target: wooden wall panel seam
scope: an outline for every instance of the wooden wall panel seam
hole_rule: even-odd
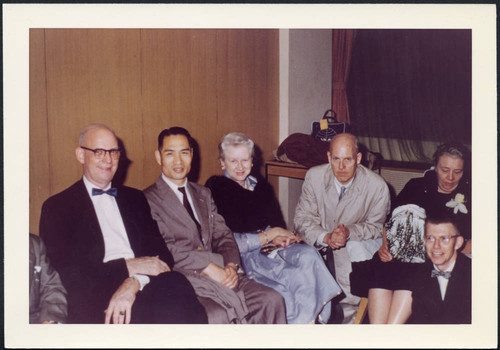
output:
[[[48,125],[49,125],[49,112],[48,89],[48,81],[47,76],[48,72],[47,65],[47,36],[46,29],[43,29],[44,53],[44,66],[45,72],[44,76],[45,96],[45,109],[46,127],[45,131],[46,133],[46,143],[47,149],[50,153],[50,137]],[[53,195],[53,190],[52,181],[50,177],[51,171],[51,167],[50,156],[48,160],[49,182],[49,195]]]

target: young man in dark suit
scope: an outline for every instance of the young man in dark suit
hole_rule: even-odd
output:
[[[421,324],[471,324],[471,259],[458,251],[465,242],[453,219],[449,217],[434,217],[429,215],[426,220],[425,227],[424,243],[429,260],[423,264],[416,276],[411,276],[414,285],[412,295],[412,313],[408,323]]]
[[[120,151],[115,133],[107,126],[93,123],[81,132],[78,146],[75,151],[76,158],[82,164],[83,178],[64,191],[49,198],[43,205],[40,223],[40,235],[46,244],[48,255],[54,267],[60,274],[63,284],[68,292],[68,323],[207,323],[206,312],[196,298],[193,288],[184,276],[170,270],[175,265],[172,256],[165,244],[151,215],[149,206],[141,191],[123,186],[112,188],[111,183],[118,166]]]

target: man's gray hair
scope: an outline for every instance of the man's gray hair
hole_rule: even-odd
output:
[[[230,146],[236,147],[237,146],[244,145],[248,147],[251,157],[255,156],[254,155],[254,142],[248,136],[243,133],[237,132],[233,132],[225,135],[221,140],[218,146],[219,152],[219,158],[223,160],[225,159],[225,150]]]
[[[87,132],[91,130],[98,129],[105,129],[111,132],[115,138],[116,139],[117,139],[116,132],[115,134],[114,130],[107,126],[108,125],[98,123],[94,123],[89,125],[82,130],[79,136],[79,146],[83,146],[83,143]]]

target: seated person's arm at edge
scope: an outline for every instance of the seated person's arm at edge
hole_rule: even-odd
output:
[[[38,275],[38,279],[40,284],[38,289],[39,297],[39,305],[31,305],[36,300],[36,296],[30,295],[30,314],[32,308],[39,309],[40,318],[39,323],[46,324],[65,323],[67,316],[67,301],[66,297],[67,293],[62,283],[58,273],[52,266],[47,258],[45,245],[39,237],[30,233],[29,244],[30,242],[30,263],[32,251],[36,260],[32,261],[35,263],[35,271],[30,272]]]

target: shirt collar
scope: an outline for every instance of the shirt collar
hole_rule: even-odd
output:
[[[162,173],[161,178],[162,176],[163,181],[175,192],[180,187],[187,187],[187,179],[188,178],[184,179],[184,184],[180,186],[176,184],[173,182]]]
[[[456,263],[456,258],[449,266],[445,271],[442,272],[446,272],[449,271],[450,273],[453,269]],[[433,264],[433,266],[435,269],[441,271],[436,267],[437,266]]]
[[[334,183],[336,188],[339,194],[341,190],[341,187],[345,187],[346,189],[346,190],[350,188],[354,180],[355,176],[346,184],[342,184],[336,179],[335,175],[333,175]]]

